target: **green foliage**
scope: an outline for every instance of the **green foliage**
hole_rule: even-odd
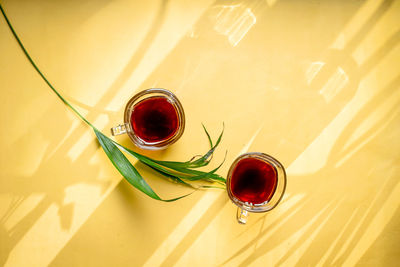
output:
[[[93,129],[98,141],[106,154],[112,163],[119,172],[130,184],[150,197],[157,200],[169,202],[174,201],[192,194],[188,194],[172,199],[163,199],[159,197],[147,183],[136,169],[121,151],[121,150],[130,155],[151,168],[160,174],[178,183],[186,185],[196,189],[205,188],[217,188],[224,189],[226,182],[224,178],[215,173],[221,166],[223,162],[217,167],[209,172],[200,171],[195,169],[208,165],[215,150],[221,141],[223,130],[214,146],[209,134],[204,125],[203,128],[208,138],[210,145],[210,150],[202,156],[194,157],[190,160],[185,162],[167,161],[161,161],[152,159],[131,150],[119,144],[102,133],[73,107],[53,86],[47,79],[37,66],[25,48],[12,26],[1,4],[0,9],[12,33],[26,57],[38,73],[55,94],[59,97],[61,101],[65,104],[81,119]],[[187,182],[197,181],[216,182],[222,186],[206,185],[196,186]]]

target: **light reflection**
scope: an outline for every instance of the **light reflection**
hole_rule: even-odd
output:
[[[266,0],[267,3],[269,7],[271,7],[276,4],[278,0]]]
[[[91,129],[87,129],[84,135],[74,131],[74,127],[78,127],[81,123],[75,119],[69,131],[62,132],[65,136],[61,141],[54,144],[55,148],[51,150],[51,156],[47,157],[47,164],[40,164],[40,170],[31,174],[34,178],[49,177],[44,183],[41,179],[42,184],[50,186],[54,182],[54,188],[42,188],[44,198],[37,200],[40,204],[32,206],[33,210],[28,216],[23,216],[24,222],[17,225],[18,235],[7,241],[7,249],[2,256],[0,266],[5,261],[7,266],[24,266],[28,264],[38,266],[47,266],[74,235],[80,227],[109,194],[121,179],[118,175],[108,186],[105,193],[103,186],[97,183],[93,184],[77,183],[79,176],[68,177],[64,180],[60,179],[52,179],[52,174],[57,175],[53,170],[58,168],[65,161],[64,167],[79,172],[79,167],[87,161],[96,161],[95,157],[88,154],[88,146],[94,139]],[[157,40],[150,40],[152,50],[145,56],[145,65],[138,65],[135,71],[136,76],[130,78],[138,85],[155,69],[162,60],[175,46],[181,38],[185,28],[175,26],[176,21],[189,26],[201,15],[203,10],[208,7],[208,3],[202,2],[191,12],[186,12],[180,22],[176,15],[181,14],[175,3],[171,5],[173,12],[169,11],[168,27],[163,29],[162,33]],[[131,84],[125,85],[130,82],[122,78],[125,90],[117,86],[88,99],[96,102],[90,110],[90,114],[81,112],[101,130],[108,122],[106,114],[96,118],[93,114],[93,109],[107,110],[107,105],[119,110],[125,103],[121,97],[121,90],[132,94]],[[97,171],[99,167],[85,166],[85,173],[96,177],[103,173]],[[31,196],[30,192],[17,191],[12,194],[21,194]],[[49,101],[40,100],[44,102],[37,107],[44,107]],[[9,239],[10,232],[1,232]],[[9,218],[16,210],[12,209]],[[116,97],[110,100],[110,95]],[[167,50],[164,44],[168,43]],[[109,175],[110,166],[106,175]],[[66,152],[68,159],[64,158]],[[11,222],[18,221],[13,218]],[[46,151],[46,146],[41,147]],[[131,76],[130,72],[125,76]],[[116,106],[112,105],[115,100]],[[178,27],[181,31],[177,32]],[[144,47],[147,48],[147,42]]]
[[[260,132],[264,127],[264,122],[265,121],[261,122],[259,127],[254,133],[248,142],[244,145],[242,149],[237,155],[237,158],[240,155],[245,153],[248,152],[250,147],[255,140],[257,136],[258,136]]]
[[[214,26],[215,31],[223,35],[227,36],[230,44],[235,47],[243,38],[253,26],[257,21],[255,16],[251,9],[242,5],[241,3],[237,5],[232,5],[215,7],[215,9],[219,10],[216,16],[216,22]]]
[[[396,96],[389,97],[386,101],[377,108],[371,112],[371,114],[363,121],[360,124],[355,130],[346,143],[344,144],[343,149],[346,152],[336,164],[335,167],[339,167],[343,164],[350,158],[366,144],[384,130],[386,126],[393,122],[394,119],[398,116],[400,109],[400,95]],[[366,136],[365,139],[361,137]]]
[[[327,152],[331,151],[328,149],[332,148],[331,143],[332,140],[336,140],[337,136],[334,131],[330,128],[325,130],[330,131],[331,131],[331,133],[330,134],[326,133],[324,135],[317,137],[321,139],[318,143],[318,144],[313,147],[315,155],[314,155],[317,160],[319,156],[323,159],[321,161],[312,161],[312,157],[310,161],[310,158],[304,157],[304,161],[308,161],[308,164],[322,163],[321,164],[321,166],[325,166],[326,161],[323,161],[325,156],[329,157],[324,153],[326,146],[328,150],[325,152]],[[325,90],[325,96],[322,92],[321,94],[324,98],[326,102],[332,101],[332,97],[333,99],[337,93],[335,90],[339,90],[340,91],[344,89],[340,87],[341,83],[340,84],[341,79],[334,79],[333,80],[334,76],[332,76],[333,81],[328,80],[328,86],[330,82],[331,81],[331,87],[322,87],[321,91]],[[307,73],[307,80],[310,85],[311,82],[319,72],[320,70],[323,66],[324,62],[315,62],[315,66],[310,66],[310,70],[308,75]],[[332,127],[339,126],[338,131],[336,131],[340,133],[343,129],[342,125],[347,125],[345,124],[349,121],[342,117],[347,116],[351,119],[351,115],[355,113],[351,112],[347,112],[349,113],[344,112],[341,118],[342,119],[341,123],[338,123],[334,126],[330,126]],[[282,243],[280,244],[278,243],[275,248],[274,246],[272,251],[277,252],[279,249],[279,252],[284,253],[287,247],[287,243]],[[299,165],[299,169],[302,168],[301,171],[305,172],[306,171],[312,170],[313,167],[305,164],[306,165]],[[289,220],[296,221],[298,215],[294,212],[298,211],[296,209],[287,219]],[[359,131],[360,135],[364,134],[370,128],[366,127],[364,130],[364,128],[360,126]],[[390,216],[386,217],[384,216],[377,219],[387,222],[390,220]],[[372,244],[374,236],[372,235],[368,235],[368,241],[367,239],[368,244]],[[396,204],[395,200],[397,199],[392,195],[391,194],[390,199],[390,200],[392,204]],[[340,67],[338,67],[338,68],[334,74],[339,76],[341,75],[340,71]],[[75,203],[69,199],[69,200],[63,203],[66,205]],[[287,207],[283,206],[279,207],[283,209],[278,209],[277,212],[279,212],[287,209]],[[270,222],[275,221],[273,222],[277,221],[282,222],[279,220],[274,216]],[[381,225],[379,224],[373,225],[379,229],[383,229]],[[346,224],[345,228],[348,227],[351,231],[353,227],[353,225],[348,225]],[[348,142],[349,146],[353,146],[353,140],[349,140]],[[323,176],[323,174],[327,174],[332,176],[332,174],[324,172],[323,173],[322,171],[321,176]],[[355,136],[351,136],[357,141],[358,136],[356,134]],[[77,216],[75,207],[74,210],[74,218]],[[281,231],[279,229],[275,231],[277,232],[278,236]],[[95,161],[94,157],[92,157],[90,162]],[[202,238],[207,235],[207,233],[203,233],[205,234],[202,234]],[[61,224],[61,231],[65,229]],[[385,212],[380,214],[388,214],[390,215],[390,212],[389,213]],[[268,225],[264,228],[269,230]],[[161,256],[164,256],[166,254],[160,253]],[[358,151],[358,147],[355,147],[357,148],[353,151]],[[88,210],[88,213],[91,213],[93,211]],[[370,141],[370,137],[365,140]],[[362,142],[361,146],[365,144],[365,142]],[[385,206],[385,208],[389,209],[389,206]],[[353,153],[350,154],[352,155],[348,154],[347,155],[353,156]],[[398,189],[396,189],[395,192],[398,193]],[[338,242],[339,245],[344,242]],[[326,230],[330,230],[330,228],[326,228]],[[179,237],[180,239],[184,238],[184,235],[183,237]],[[264,240],[262,241],[268,242],[268,240]],[[349,75],[353,74],[350,71]],[[355,107],[360,109],[360,106]],[[260,259],[264,258],[261,255]],[[306,177],[301,177],[306,179],[308,178]],[[247,256],[248,255],[244,254],[243,255],[247,257]],[[251,146],[249,145],[246,150]],[[372,88],[373,91],[376,88]],[[282,92],[285,89],[281,89]],[[377,224],[377,221],[373,222]],[[228,40],[231,42],[230,38]],[[332,135],[332,130],[334,132]],[[334,167],[338,167],[337,165]],[[284,205],[284,203],[280,204]],[[344,238],[348,238],[347,236]],[[370,3],[371,1],[367,2]],[[250,143],[253,142],[252,140]],[[321,239],[320,237],[317,238]],[[260,251],[259,254],[257,255],[260,255]],[[333,86],[336,85],[336,87]],[[348,108],[347,111],[349,111]],[[57,220],[57,218],[54,219]],[[373,230],[377,228],[372,229]],[[284,139],[280,140],[281,141]],[[327,141],[326,143],[324,142]],[[321,154],[319,153],[322,152]],[[388,210],[391,211],[393,210]],[[353,213],[352,216],[354,215]],[[358,251],[357,254],[359,253]]]
[[[299,260],[305,252],[312,244],[314,240],[323,228],[330,220],[334,214],[337,209],[340,208],[340,204],[342,204],[344,200],[343,199],[332,202],[332,205],[327,205],[328,209],[324,209],[328,212],[324,212],[322,216],[317,215],[311,220],[315,222],[319,218],[318,223],[313,223],[308,227],[303,227],[304,231],[302,237],[298,238],[296,242],[290,241],[288,243],[293,244],[291,247],[292,249],[296,248],[296,253],[294,253],[286,259],[286,256],[283,257],[275,264],[280,265],[284,263],[291,265],[294,265],[295,263],[299,263]]]
[[[361,207],[357,207],[353,212],[349,218],[348,217],[347,221],[342,228],[342,230],[338,233],[336,238],[333,241],[330,246],[326,251],[325,253],[321,258],[318,264],[318,266],[326,266],[327,263],[326,262],[329,256],[333,251],[333,250],[337,245],[341,239],[342,239],[346,229],[350,226],[350,223],[355,219],[356,213],[357,215],[360,208]]]
[[[306,74],[306,79],[309,86],[313,80],[318,73],[321,69],[326,63],[324,62],[318,61],[316,62],[312,62],[308,68],[307,67]]]
[[[78,121],[70,111],[67,115],[67,116],[71,118],[71,124],[68,130],[63,137],[63,139],[58,142],[56,146],[52,147],[49,147],[49,149],[47,152],[46,158],[45,159],[47,160],[53,157],[53,156],[64,144],[70,137],[72,134],[82,122],[79,119]]]
[[[351,228],[353,229],[350,233],[341,244],[340,249],[336,254],[332,262],[336,262],[345,252],[345,251],[349,249],[350,245],[355,239],[354,239],[362,225],[365,221],[366,217],[368,216],[371,211],[374,204],[376,204],[384,190],[386,185],[388,184],[390,179],[385,179],[387,180],[383,180],[383,182],[381,186],[378,191],[374,192],[374,195],[368,206],[363,212],[361,218],[357,218],[357,224]],[[399,189],[399,185],[398,185],[396,189]]]
[[[231,256],[221,264],[224,265],[228,263],[238,265],[238,263],[246,258],[243,254],[252,253],[252,248],[254,247],[254,243],[260,244],[259,246],[268,240],[274,233],[276,234],[283,225],[291,220],[297,213],[302,208],[307,204],[303,201],[307,195],[303,194],[298,194],[291,196],[290,193],[284,195],[282,202],[273,212],[275,214],[272,219],[268,214],[264,215],[262,219],[258,219],[263,221],[261,231],[254,235],[254,232],[249,232],[249,227],[257,226],[258,220],[253,225],[249,225],[234,240],[230,240],[229,250],[227,254]],[[280,246],[284,246],[285,242],[283,242],[274,248],[274,251],[280,251]]]
[[[190,231],[194,225],[198,222],[207,211],[208,209],[215,201],[220,195],[215,192],[208,191],[210,192],[205,192],[203,196],[199,199],[193,207],[174,229],[171,232],[168,237],[164,240],[142,266],[146,266],[150,267],[155,266],[160,266],[164,261],[174,250],[178,245]]]
[[[63,206],[59,206],[55,203],[51,204],[46,210],[34,223],[12,250],[7,261],[6,266],[24,266],[27,262],[34,263],[35,266],[47,266],[73,235],[87,219],[95,208],[100,204],[107,194],[102,195],[100,186],[84,184],[77,184],[68,187],[65,191],[66,195]],[[69,217],[70,227],[66,229],[62,224],[66,222],[60,221],[60,213],[65,205],[69,211],[74,212]],[[118,183],[114,183],[108,190],[109,193]],[[43,253],[44,249],[46,252],[45,257]],[[27,256],[26,251],[31,251]],[[23,258],[21,255],[25,255]]]
[[[336,71],[324,86],[319,92],[324,98],[327,103],[331,102],[333,98],[343,90],[343,89],[347,84],[349,80],[348,76],[345,72],[341,67],[337,67]]]
[[[279,254],[274,257],[277,261],[278,258],[286,257],[284,251],[287,251],[287,244],[294,244],[299,241],[302,237],[304,233],[312,229],[316,222],[317,222],[324,217],[334,203],[333,199],[324,207],[315,214],[308,222],[304,224],[299,226],[286,240],[283,239],[278,242],[275,247],[256,259],[255,263],[265,260],[265,258],[269,258],[273,254]],[[276,227],[275,231],[269,231],[263,236],[264,244],[273,236],[273,232],[278,231],[282,229],[282,225],[290,221],[290,216],[282,220],[279,224],[280,227]],[[297,260],[296,258],[303,255],[299,253],[295,253],[293,256],[285,260],[285,263],[289,265],[294,265]],[[297,210],[291,213],[296,213]],[[275,265],[279,262],[274,262]]]
[[[166,259],[173,253],[175,249],[184,239],[189,233],[192,229],[193,225],[195,225],[215,203],[217,199],[222,194],[217,194],[214,192],[206,192],[201,199],[196,202],[196,204],[187,214],[175,228],[171,233],[157,248],[153,253],[147,260],[144,266],[157,266],[165,262]],[[249,148],[256,138],[265,124],[262,123],[242,149],[237,155],[238,156],[248,151]],[[206,231],[205,228],[195,240],[200,240]],[[300,199],[304,196],[297,196],[292,199],[297,202],[300,197]],[[225,202],[224,208],[230,204],[229,202]],[[182,261],[182,255],[178,260]],[[289,201],[289,203],[293,203],[293,201]],[[221,212],[219,210],[218,214]]]
[[[357,11],[351,18],[334,42],[330,46],[331,48],[344,49],[345,47],[345,40],[349,40],[356,35],[359,30],[365,25],[370,17],[379,7],[385,0],[366,0]]]
[[[391,192],[386,201],[382,204],[377,212],[369,223],[367,228],[363,232],[362,236],[355,245],[349,256],[345,260],[343,264],[345,266],[354,266],[369,248],[371,244],[375,241],[385,228],[388,223],[390,222],[396,211],[394,207],[398,206],[399,201],[398,197],[400,194],[400,184],[399,182]]]
[[[115,80],[113,87],[118,86],[118,90],[114,95],[110,96],[111,100],[106,106],[106,110],[119,111],[134,94],[141,89],[147,89],[140,87],[146,79],[165,59],[178,44],[182,37],[187,33],[206,10],[209,5],[212,4],[211,0],[207,0],[200,3],[193,1],[195,8],[190,12],[185,12],[184,16],[177,7],[180,3],[174,3],[175,7],[171,8],[162,7],[156,17],[154,23],[154,29],[149,30],[149,35],[144,39],[135,55],[132,56],[131,61]],[[168,9],[168,15],[164,14]],[[167,1],[163,1],[165,6]],[[164,16],[167,20],[164,22]]]

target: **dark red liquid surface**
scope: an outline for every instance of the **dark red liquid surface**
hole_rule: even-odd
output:
[[[150,97],[141,101],[135,105],[131,117],[131,123],[134,133],[141,139],[146,142],[157,142],[169,139],[177,132],[179,125],[179,120],[177,112],[173,104],[170,103],[165,97],[159,96]]]
[[[275,168],[269,164],[259,159],[253,158],[245,158],[238,162],[233,171],[230,184],[232,194],[241,201],[255,204],[259,204],[269,200],[272,196],[274,194],[277,182],[277,176]]]

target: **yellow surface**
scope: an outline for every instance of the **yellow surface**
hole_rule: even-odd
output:
[[[400,1],[371,0],[365,1],[293,1],[281,0],[251,1],[186,1],[182,0],[122,1],[83,1],[3,0],[2,4],[15,28],[35,61],[52,83],[98,127],[108,134],[110,127],[122,121],[125,102],[136,92],[151,87],[162,87],[174,91],[186,109],[187,127],[183,137],[166,151],[148,154],[159,159],[184,160],[207,150],[207,140],[202,131],[201,122],[205,123],[213,136],[217,136],[225,121],[226,133],[210,167],[216,166],[228,149],[227,161],[219,173],[226,176],[230,163],[242,152],[259,151],[273,155],[287,167],[288,187],[282,203],[268,214],[252,214],[246,226],[239,225],[234,218],[235,207],[222,190],[200,191],[178,202],[164,203],[150,199],[122,180],[96,142],[93,132],[59,101],[30,65],[1,17],[0,24],[1,152],[0,157],[0,265],[11,266],[275,266],[398,266],[400,259],[400,110]],[[140,164],[135,165],[156,191],[165,198],[181,195],[191,190],[165,181]],[[127,135],[116,139],[127,145],[131,145]]]

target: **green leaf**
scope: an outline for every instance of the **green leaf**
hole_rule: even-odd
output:
[[[202,122],[202,126],[208,138],[210,145],[211,149],[213,146],[212,140],[204,124]]]
[[[188,180],[195,181],[193,180],[198,180],[202,179],[207,178],[207,175],[215,173],[223,164],[225,160],[226,156],[226,152],[225,155],[224,159],[221,164],[214,169],[207,173],[206,173],[192,177],[188,178]],[[221,176],[222,181],[225,182],[225,178],[224,180]]]
[[[223,187],[214,186],[206,185],[202,185],[201,188],[208,188],[219,189],[224,190],[227,188]]]
[[[173,175],[168,174],[170,173],[165,173],[162,171],[153,167],[153,166],[145,164],[146,165],[151,168],[155,171],[158,172],[164,176],[168,177],[173,180],[177,182],[196,189],[203,189],[207,188],[220,189],[224,190],[225,188],[226,187],[222,187],[210,185],[204,185],[196,186],[186,182],[179,178]],[[225,183],[222,184],[225,185]]]
[[[209,172],[204,172],[190,169],[206,166],[209,162],[215,149],[221,141],[223,130],[214,147],[211,138],[207,130],[203,124],[203,128],[207,136],[211,148],[206,154],[195,160],[196,156],[186,162],[160,161],[154,160],[125,148],[103,134],[83,116],[61,95],[40,70],[31,57],[13,28],[1,4],[0,5],[0,10],[3,15],[10,30],[28,60],[44,81],[57,96],[66,105],[81,119],[87,124],[92,127],[96,135],[101,146],[113,164],[128,182],[141,191],[154,199],[164,201],[174,201],[187,196],[194,192],[172,199],[164,200],[159,197],[146,182],[125,156],[118,148],[122,149],[159,173],[178,182],[186,185],[193,186],[183,180],[205,180],[225,184],[225,179],[214,173],[222,164],[215,169]],[[200,188],[214,188],[214,186],[200,186]]]
[[[113,143],[127,153],[131,155],[139,160],[143,163],[149,166],[158,171],[162,174],[170,178],[174,178],[191,180],[191,178],[199,176],[199,179],[209,179],[213,181],[219,181],[225,184],[225,179],[218,175],[213,173],[216,171],[205,172],[194,170],[182,168],[171,168],[163,166],[157,163],[157,161],[135,152],[115,142]],[[197,178],[192,180],[198,180]]]
[[[209,161],[208,159],[213,153],[221,141],[224,131],[224,126],[223,124],[223,128],[215,145],[211,147],[209,151],[198,159],[194,161],[181,162],[173,161],[163,161],[153,160],[156,162],[161,165],[171,168],[197,168],[202,167],[208,165]],[[206,133],[208,137],[209,135],[205,127],[204,128]],[[210,141],[210,145],[211,144],[213,143]],[[210,137],[209,140],[211,140],[211,139]]]
[[[164,171],[156,168],[148,164],[142,163],[144,164],[152,169],[157,172],[164,176],[169,178],[172,179],[172,180],[185,185],[193,188],[197,188],[191,184],[184,181],[178,177],[174,175]]]
[[[141,176],[138,172],[129,161],[117,147],[114,143],[110,141],[108,137],[107,137],[96,129],[93,129],[96,135],[100,144],[107,155],[113,164],[121,174],[128,182],[141,191],[154,199],[161,200],[161,199],[151,188]]]
[[[196,176],[202,176],[205,178],[215,181],[220,181],[224,183],[225,183],[226,180],[224,178],[217,174],[211,171],[210,172],[206,172],[185,168],[176,167],[174,168],[170,168],[172,169],[179,172]]]
[[[223,128],[220,135],[219,136],[216,143],[204,156],[193,162],[196,166],[196,167],[199,166],[199,167],[204,166],[208,164],[210,160],[208,160],[209,157],[213,155],[213,153],[221,141],[224,131],[224,129],[225,127],[223,123]],[[205,128],[204,128],[206,132],[207,136],[208,134],[208,133]]]
[[[139,173],[125,156],[118,148],[113,141],[96,129],[93,129],[97,137],[100,144],[107,155],[113,164],[116,168],[127,181],[132,185],[147,195],[154,199],[168,202],[177,200],[187,196],[192,193],[188,194],[176,198],[164,200],[159,197],[146,182]]]

